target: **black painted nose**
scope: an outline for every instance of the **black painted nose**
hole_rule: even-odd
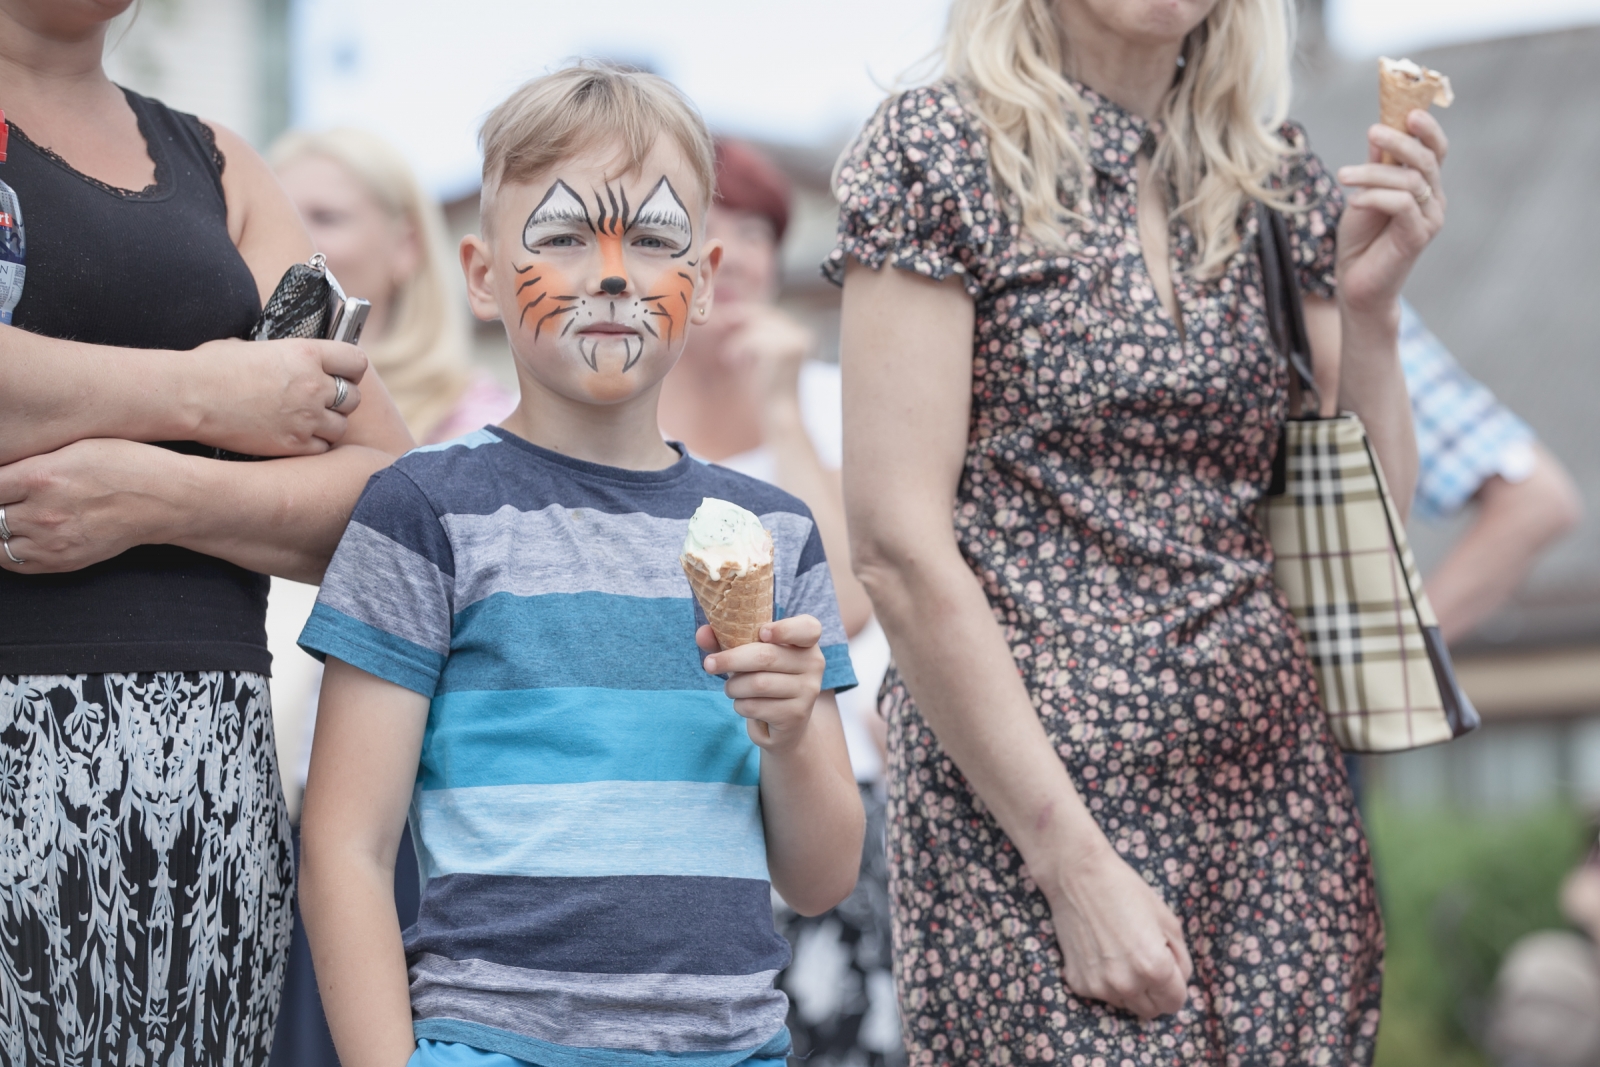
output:
[[[626,287],[627,283],[625,278],[618,276],[604,278],[600,283],[600,287],[606,294],[614,296],[620,294]]]

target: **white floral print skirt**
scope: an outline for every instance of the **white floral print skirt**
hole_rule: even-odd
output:
[[[293,864],[288,817],[277,768],[267,679],[257,673],[225,672],[0,676],[0,1063],[200,1067],[266,1063],[292,931]]]

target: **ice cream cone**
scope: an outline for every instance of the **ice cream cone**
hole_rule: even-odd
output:
[[[773,620],[773,566],[771,561],[754,566],[740,575],[728,571],[716,579],[699,559],[686,554],[680,560],[693,592],[721,645],[725,649],[758,641],[761,627]]]
[[[1412,109],[1426,110],[1433,105],[1448,107],[1453,101],[1453,91],[1447,76],[1404,59],[1398,61],[1382,57],[1379,66],[1380,123],[1408,134],[1407,117]],[[1391,164],[1396,160],[1387,152],[1383,152],[1382,163]]]

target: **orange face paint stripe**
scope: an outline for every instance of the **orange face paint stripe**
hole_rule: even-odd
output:
[[[671,257],[677,259],[692,251],[694,235],[689,213],[664,174],[636,213],[623,188],[606,183],[603,190],[592,189],[593,208],[564,181],[557,179],[525,221],[522,244],[532,255],[539,255],[537,227],[551,223],[580,222],[596,237],[601,257],[601,279],[629,281],[625,239],[636,223],[682,232],[688,243]],[[546,267],[538,274],[519,283],[516,296],[529,295],[520,312],[518,328],[525,328],[527,315],[549,300],[551,305],[535,321],[535,341],[541,337],[543,327],[553,319],[577,310],[583,301],[578,294],[560,294],[554,290],[573,287],[564,277]],[[695,279],[680,269],[666,292],[638,298],[644,307],[633,312],[636,324],[658,339],[661,335],[653,325],[637,317],[642,309],[644,315],[665,319],[667,340],[670,345],[681,332],[678,315],[667,308],[675,294],[688,316]],[[629,345],[624,370],[630,369],[643,354],[642,342],[637,353]],[[591,368],[598,369],[593,344],[588,352],[579,351]],[[537,263],[513,268],[519,276],[534,271]],[[574,316],[560,331],[564,337],[579,319]],[[616,308],[613,302],[611,318],[616,320]],[[690,268],[699,261],[684,260]],[[614,296],[610,284],[604,290]]]

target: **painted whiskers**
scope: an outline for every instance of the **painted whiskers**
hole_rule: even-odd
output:
[[[689,314],[695,279],[684,267],[697,267],[697,260],[688,260],[693,238],[690,214],[665,175],[635,211],[623,190],[609,184],[593,194],[594,209],[564,181],[556,180],[526,220],[522,245],[531,255],[543,257],[544,248],[559,248],[576,227],[593,237],[602,259],[600,294],[591,293],[548,259],[514,268],[520,279],[515,293],[520,304],[519,329],[532,322],[536,341],[545,329],[559,329],[561,334],[593,332],[578,339],[577,350],[591,370],[600,371],[601,345],[614,340],[622,344],[622,372],[630,371],[644,353],[643,332],[672,344],[682,333]],[[631,278],[626,252],[630,241],[658,250],[676,246],[658,279]]]

